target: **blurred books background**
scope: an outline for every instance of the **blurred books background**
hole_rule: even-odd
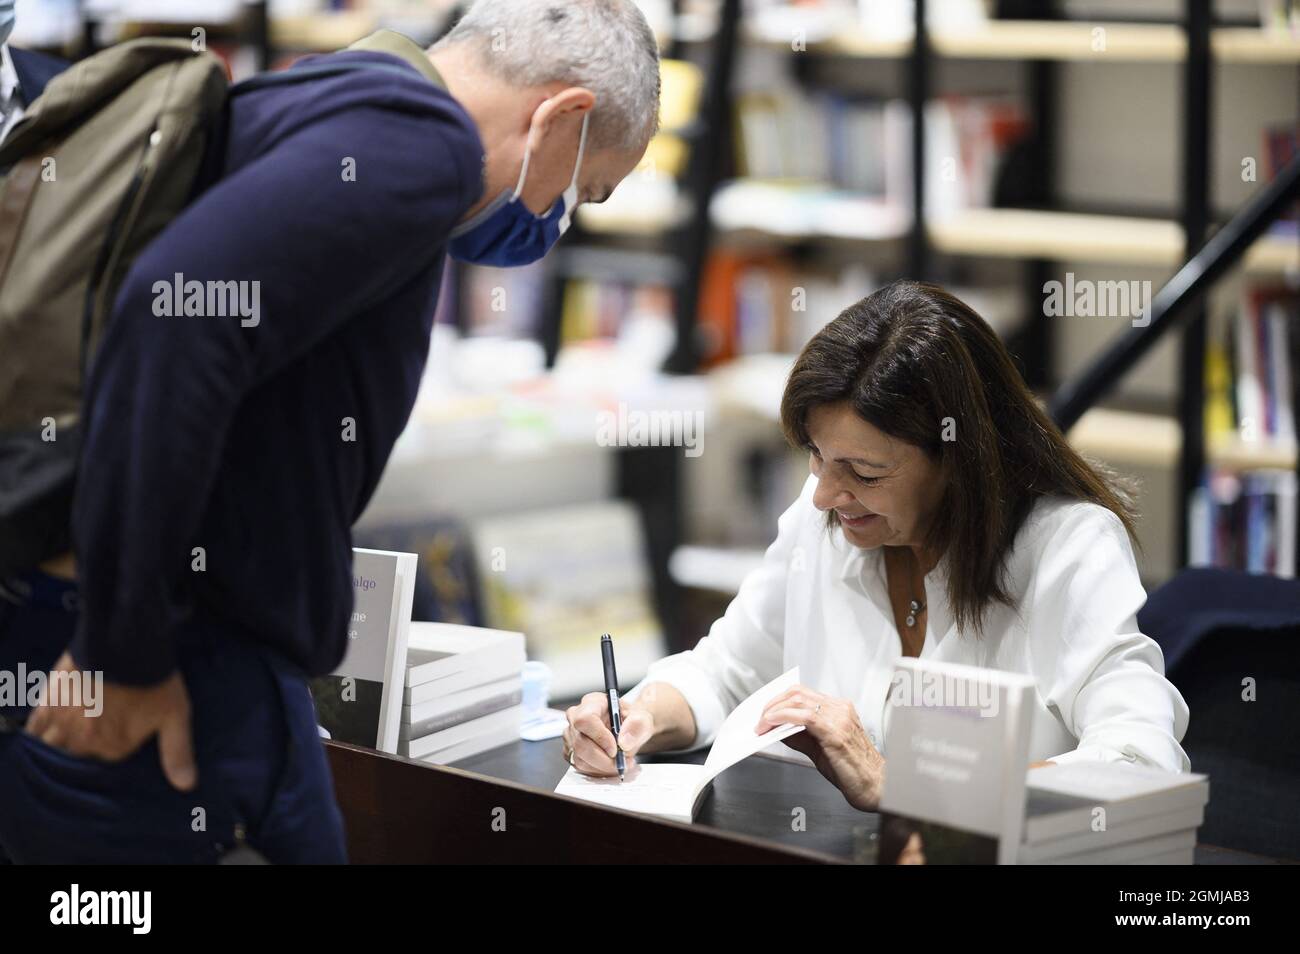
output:
[[[598,687],[594,647],[602,630],[614,633],[625,683],[658,651],[693,645],[761,554],[806,474],[806,461],[784,445],[775,419],[786,372],[802,344],[840,310],[895,277],[927,277],[963,296],[1004,338],[1043,399],[1131,326],[1130,317],[1048,317],[1044,303],[1047,282],[1148,282],[1157,291],[1185,258],[1183,125],[1192,110],[1204,110],[1210,131],[1206,200],[1213,228],[1249,200],[1296,150],[1300,29],[1285,3],[1251,0],[1214,3],[1212,96],[1203,104],[1183,100],[1184,4],[1174,0],[930,1],[926,55],[915,72],[913,6],[903,1],[647,0],[641,4],[660,39],[664,61],[663,127],[639,169],[601,206],[582,206],[566,239],[538,265],[513,271],[448,265],[424,390],[358,536],[358,545],[421,552],[416,616],[525,632],[530,656],[553,664],[556,696]],[[1208,298],[1204,390],[1205,475],[1199,488],[1181,486],[1176,469],[1184,431],[1177,335],[1162,343],[1069,435],[1078,448],[1141,480],[1141,572],[1151,588],[1189,561],[1294,576],[1296,560],[1296,394],[1300,240],[1294,216],[1274,226]],[[458,3],[198,0],[19,0],[15,42],[74,56],[140,34],[201,35],[237,79],[345,45],[384,25],[429,44],[458,16]],[[602,440],[602,420],[631,413],[700,421],[703,451]],[[912,152],[918,114],[925,148]]]

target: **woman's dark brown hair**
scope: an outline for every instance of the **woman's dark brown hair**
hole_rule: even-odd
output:
[[[936,285],[898,280],[844,310],[808,342],[793,367],[782,400],[782,423],[787,439],[798,448],[812,450],[807,424],[811,409],[845,401],[864,420],[886,434],[923,450],[939,467],[946,487],[924,545],[948,559],[948,598],[960,629],[981,633],[986,609],[994,602],[1014,605],[1004,580],[1006,560],[1017,533],[1039,497],[1056,494],[1101,505],[1117,515],[1133,540],[1135,516],[1130,493],[1113,474],[1082,459],[1038,406],[998,336],[970,307]]]

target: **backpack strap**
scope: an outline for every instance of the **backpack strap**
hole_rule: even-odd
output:
[[[447,92],[447,84],[432,62],[423,48],[406,36],[393,30],[382,29],[348,46],[347,51],[383,52],[403,60],[441,89]]]

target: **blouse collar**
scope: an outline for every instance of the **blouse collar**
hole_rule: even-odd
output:
[[[830,531],[834,550],[841,555],[840,580],[859,587],[887,619],[892,621],[893,617],[890,603],[882,548],[865,549],[849,544],[839,528]],[[927,603],[929,611],[927,615],[927,644],[936,644],[946,637],[954,625],[948,602],[949,559],[945,554],[925,577]]]

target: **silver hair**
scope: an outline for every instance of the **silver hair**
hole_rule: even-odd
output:
[[[475,0],[453,29],[435,44],[433,49],[463,43],[475,50],[490,73],[522,88],[557,82],[587,88],[597,96],[588,131],[588,145],[595,149],[612,147],[629,151],[642,150],[659,127],[660,71],[657,41],[635,0]]]

